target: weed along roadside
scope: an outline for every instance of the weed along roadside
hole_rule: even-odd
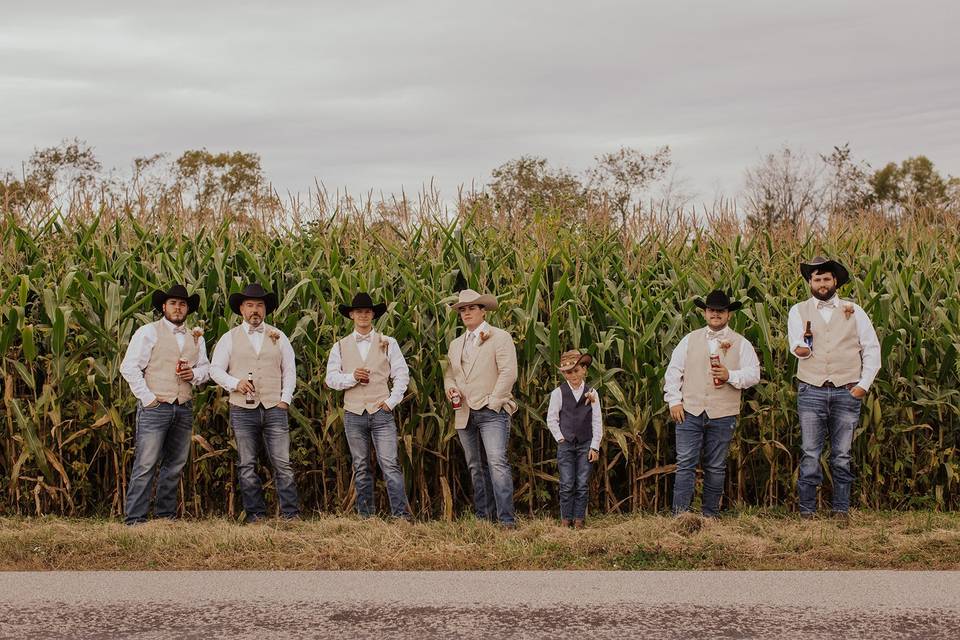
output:
[[[960,569],[960,514],[856,512],[846,526],[831,519],[804,521],[785,515],[747,512],[704,521],[694,528],[668,516],[605,516],[592,519],[589,527],[579,530],[560,528],[553,519],[522,519],[517,530],[507,530],[470,518],[446,522],[411,522],[326,516],[294,522],[272,519],[248,527],[220,519],[172,522],[154,521],[131,529],[111,520],[47,518],[0,518],[0,570],[216,570],[241,569],[354,570],[532,570],[547,569],[660,570],[703,569],[707,570]]]

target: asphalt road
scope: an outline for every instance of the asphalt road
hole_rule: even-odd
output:
[[[563,572],[92,572],[0,573],[0,638],[295,638],[318,637],[355,638],[626,638],[639,637],[676,638],[960,638],[960,572]]]

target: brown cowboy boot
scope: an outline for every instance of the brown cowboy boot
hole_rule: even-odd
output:
[[[573,528],[576,529],[583,529],[585,525],[584,520],[582,519],[575,519],[573,522]]]
[[[560,526],[565,528],[570,527],[572,523],[570,519],[561,519],[560,524]]]

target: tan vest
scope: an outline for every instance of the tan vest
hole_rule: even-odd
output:
[[[256,394],[256,405],[246,405],[245,394],[234,391],[230,393],[229,402],[237,407],[253,408],[261,404],[268,409],[277,405],[281,400],[282,376],[282,357],[278,341],[276,342],[269,337],[270,331],[278,331],[273,327],[264,323],[264,334],[261,351],[257,354],[243,325],[231,329],[232,348],[227,373],[236,378],[246,381],[248,373],[252,372]]]
[[[813,335],[813,351],[811,357],[798,360],[797,378],[803,382],[818,387],[829,381],[838,386],[859,382],[862,371],[862,347],[860,343],[856,320],[852,315],[848,316],[844,313],[842,307],[847,301],[840,300],[838,307],[833,309],[829,323],[825,323],[817,307],[817,300],[812,298],[798,305],[798,310],[805,330],[806,322],[810,321]]]
[[[686,359],[681,387],[682,403],[685,411],[698,416],[705,412],[709,418],[719,418],[740,414],[741,391],[727,383],[718,388],[714,386],[709,359],[710,355],[706,336],[708,328],[704,327],[691,333],[688,337]],[[740,370],[740,350],[743,337],[728,327],[724,338],[732,344],[726,351],[718,350],[721,363],[731,371]]]
[[[189,330],[184,338],[184,344],[182,352],[173,332],[162,319],[153,323],[157,333],[158,339],[151,352],[149,361],[144,371],[144,378],[147,386],[159,401],[167,403],[174,402],[183,403],[192,399],[192,383],[178,379],[176,373],[178,359],[185,359],[189,367],[193,368],[197,363],[199,355],[199,348]]]
[[[367,360],[363,360],[354,335],[352,334],[340,340],[339,345],[341,356],[341,368],[344,373],[351,373],[360,366],[370,370],[370,378],[368,384],[358,384],[344,392],[344,410],[360,416],[365,412],[372,414],[380,410],[378,405],[389,397],[390,391],[388,384],[391,369],[388,355],[380,347],[381,335],[374,332],[371,337]]]

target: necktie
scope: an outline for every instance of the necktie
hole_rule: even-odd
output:
[[[358,344],[363,342],[367,342],[367,343],[371,342],[372,332],[365,335],[356,334],[356,341]]]
[[[832,300],[827,301],[818,301],[817,308],[820,309],[829,308],[831,309],[836,308],[836,303]]]
[[[255,333],[263,333],[264,331],[264,327],[262,324],[255,327],[249,327],[248,332],[251,335]]]
[[[185,335],[186,331],[186,328],[182,326],[178,326],[180,327],[175,327],[173,330],[174,335],[181,334]]]

